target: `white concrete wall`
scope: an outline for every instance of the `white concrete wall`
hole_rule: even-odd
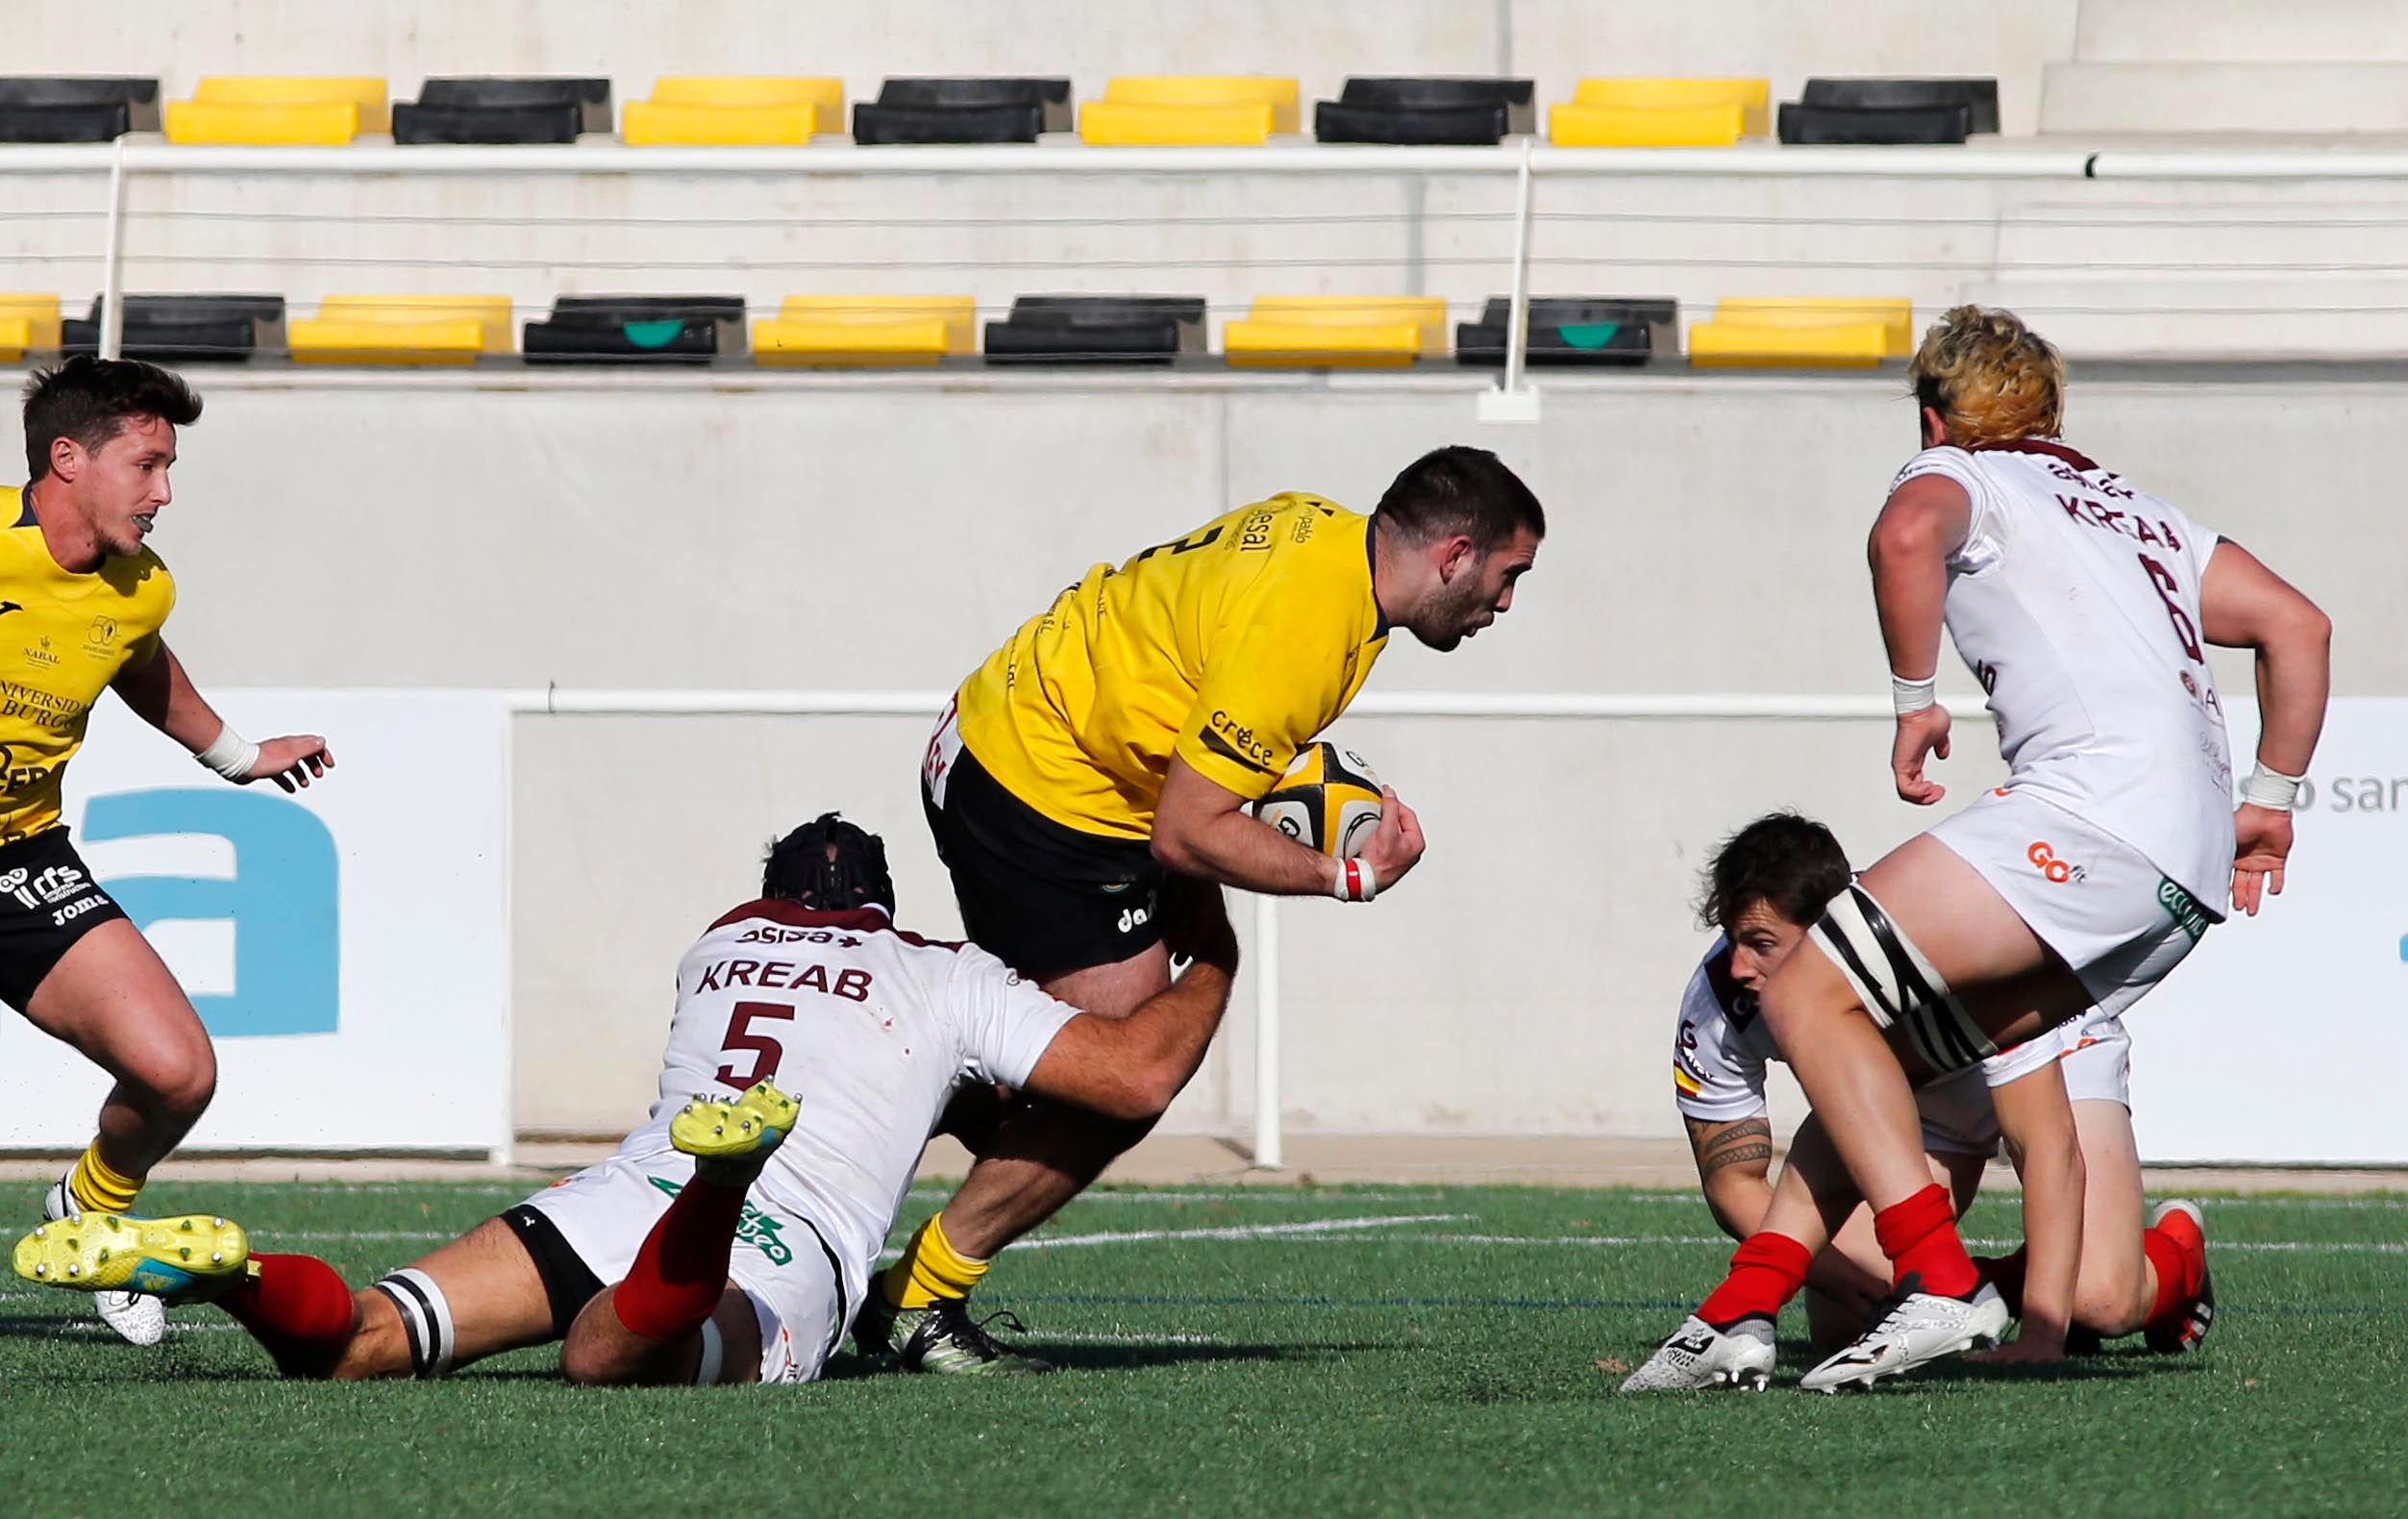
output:
[[[1910,412],[1891,379],[1645,376],[1553,384],[1537,429],[1481,429],[1467,392],[1420,383],[984,377],[906,380],[324,378],[199,373],[209,411],[187,437],[159,543],[184,588],[172,637],[204,685],[943,688],[1083,565],[1173,535],[1236,502],[1296,486],[1366,507],[1405,459],[1447,440],[1492,445],[1524,471],[1549,506],[1553,531],[1514,611],[1490,635],[1447,659],[1408,644],[1382,661],[1374,690],[1879,692],[1882,669],[1862,572],[1862,532],[1909,439]],[[1301,1132],[1673,1133],[1664,1065],[1671,1006],[1702,942],[1684,908],[1701,854],[1726,830],[1775,804],[1812,809],[1867,859],[1924,821],[1889,797],[1884,725],[1447,723],[1350,719],[1341,728],[1423,811],[1433,852],[1415,877],[1370,910],[1303,902],[1287,909],[1288,1118]],[[753,883],[762,843],[810,811],[839,804],[890,836],[908,917],[941,933],[956,919],[913,802],[919,721],[523,718],[517,726],[513,883],[519,1119],[533,1129],[613,1132],[647,1101],[677,951]],[[2334,611],[2341,691],[2408,692],[2408,637],[2396,588],[2402,540],[2381,439],[2408,430],[2408,382],[2219,381],[2207,370],[2192,380],[2076,378],[2070,436],[2271,560]],[[1173,1127],[1228,1132],[1248,1120],[1252,1006],[1244,1002]],[[1971,705],[1949,780],[1967,795],[1996,773]]]

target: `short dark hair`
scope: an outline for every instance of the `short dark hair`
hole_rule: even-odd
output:
[[[1825,825],[1786,809],[1759,817],[1724,840],[1707,861],[1696,909],[1700,923],[1707,928],[1725,928],[1752,902],[1761,901],[1788,922],[1809,927],[1850,879],[1850,868],[1842,846]]]
[[[200,416],[203,403],[181,377],[161,366],[139,361],[104,359],[79,354],[51,368],[35,372],[24,386],[23,403],[29,484],[47,475],[52,446],[62,437],[72,439],[88,452],[98,452],[135,417],[156,417],[178,428],[193,424]]]
[[[1375,517],[1392,523],[1407,536],[1421,542],[1460,534],[1470,536],[1477,551],[1487,554],[1509,542],[1517,530],[1526,529],[1543,538],[1546,529],[1543,508],[1526,484],[1492,452],[1464,444],[1437,448],[1414,461],[1398,475],[1375,509]]]
[[[881,839],[832,811],[797,828],[773,844],[766,857],[761,888],[764,897],[790,901],[822,911],[843,911],[876,903],[891,915],[895,907],[895,893]]]

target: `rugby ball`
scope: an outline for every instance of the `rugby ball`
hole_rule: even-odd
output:
[[[1354,859],[1369,844],[1383,812],[1380,781],[1359,755],[1324,740],[1303,745],[1278,784],[1252,808],[1257,819],[1301,843],[1336,859]]]

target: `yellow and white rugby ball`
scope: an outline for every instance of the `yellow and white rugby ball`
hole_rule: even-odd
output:
[[[1335,859],[1353,859],[1361,854],[1376,831],[1383,811],[1380,781],[1359,755],[1324,740],[1303,745],[1278,784],[1253,806],[1255,817],[1293,839]]]

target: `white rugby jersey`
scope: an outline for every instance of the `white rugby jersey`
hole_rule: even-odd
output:
[[[1685,1117],[1702,1122],[1730,1122],[1765,1112],[1766,1065],[1782,1058],[1758,1013],[1754,995],[1731,979],[1728,940],[1719,936],[1686,985],[1678,1009],[1673,1061],[1676,1106]],[[1969,1101],[1987,1102],[1979,1088],[2001,1085],[2084,1045],[2094,1028],[2116,1020],[2094,1011],[1919,1090],[1918,1100],[1926,1119],[1951,1128]]]
[[[879,909],[823,913],[784,901],[759,900],[728,912],[688,950],[678,968],[677,1001],[656,1103],[647,1123],[627,1137],[618,1154],[649,1172],[691,1176],[691,1158],[673,1151],[667,1133],[674,1114],[697,1092],[727,1099],[766,1078],[800,1104],[799,1121],[757,1180],[753,1195],[781,1215],[810,1220],[838,1260],[848,1302],[858,1303],[926,1144],[955,1089],[968,1081],[1024,1085],[1047,1046],[1078,1009],[1053,999],[977,946],[932,942],[894,929]]]
[[[2075,813],[2131,846],[2221,920],[2235,851],[2229,742],[2201,635],[2200,581],[2219,540],[2177,510],[2059,442],[2027,439],[1971,452],[1950,446],[1926,449],[1907,463],[1892,486],[1922,475],[1940,474],[1964,486],[1972,505],[1967,541],[1949,561],[1944,617],[1956,648],[1986,691],[2010,776],[2008,784]]]

